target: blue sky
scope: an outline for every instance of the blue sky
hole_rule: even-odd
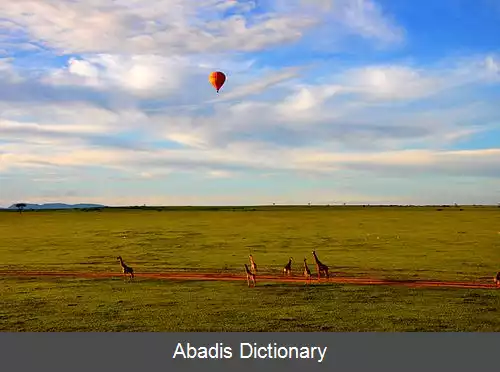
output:
[[[92,202],[110,205],[194,205],[344,203],[399,204],[500,203],[500,4],[493,0],[335,0],[157,0],[113,1],[27,0],[7,3],[0,8],[0,158],[0,207],[17,202]],[[218,96],[207,81],[209,72],[223,70],[229,78]]]

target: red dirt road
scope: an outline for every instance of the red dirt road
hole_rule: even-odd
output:
[[[483,282],[465,282],[425,281],[421,280],[409,281],[387,280],[382,279],[362,278],[340,277],[336,276],[329,279],[328,283],[339,283],[361,285],[388,285],[392,286],[396,285],[417,288],[427,288],[434,287],[472,289],[496,289],[497,287],[493,284],[487,284]],[[230,274],[206,273],[191,273],[187,272],[175,273],[139,273],[135,275],[137,278],[171,280],[194,280],[203,281],[207,280],[218,281],[245,281],[247,276]],[[93,272],[52,272],[30,271],[0,271],[0,277],[29,277],[33,278],[40,277],[47,277],[60,278],[64,277],[73,278],[103,278],[120,277],[123,275],[115,273]],[[305,283],[304,277],[281,277],[265,275],[257,275],[257,282],[296,283]],[[326,284],[327,280],[322,278],[320,284]],[[319,282],[315,279],[311,283],[316,284]]]

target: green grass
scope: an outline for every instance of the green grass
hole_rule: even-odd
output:
[[[449,289],[412,289],[403,287],[318,285],[307,288],[301,285],[264,284],[256,290],[246,290],[240,282],[175,282],[142,280],[135,283],[126,283],[121,280],[15,280],[5,279],[0,281],[2,287],[0,301],[0,331],[479,331],[500,331],[498,312],[500,308],[500,297],[497,291]]]
[[[490,280],[500,267],[500,208],[489,207],[437,208],[381,208],[371,207],[291,208],[270,207],[237,209],[167,209],[125,210],[105,209],[101,212],[63,211],[14,213],[0,212],[0,270],[13,269],[34,270],[119,271],[115,256],[119,255],[138,272],[182,270],[241,272],[249,253],[253,253],[260,270],[277,274],[290,256],[295,258],[297,267],[306,255],[312,265],[311,250],[316,249],[320,259],[341,275],[401,279],[449,280]],[[138,280],[134,283],[125,283],[121,280],[71,280],[2,278],[0,282],[0,330],[11,331],[334,331],[500,331],[499,292],[494,290],[420,289],[379,286],[321,285],[316,286],[264,284],[249,290],[244,282],[185,282]]]

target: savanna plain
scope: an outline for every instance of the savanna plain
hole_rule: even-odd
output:
[[[500,269],[500,207],[365,207],[361,206],[303,207],[275,207],[209,208],[152,208],[49,211],[0,211],[0,331],[393,331],[500,331],[500,291],[493,286],[493,277]],[[244,267],[251,253],[258,267],[256,288],[248,288]],[[329,265],[332,280],[318,281],[312,253],[314,249],[323,264]],[[407,285],[421,281],[479,283],[479,287]],[[136,276],[132,281],[122,276],[118,256],[134,269]],[[283,267],[292,256],[292,274],[296,281],[280,281]],[[153,277],[155,273],[180,273],[198,275],[190,280],[179,278]],[[314,279],[309,286],[303,279],[303,261],[306,257]],[[392,284],[355,283],[359,278],[392,280]],[[237,280],[206,280],[201,274],[233,276]]]

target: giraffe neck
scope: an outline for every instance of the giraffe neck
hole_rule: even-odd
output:
[[[319,260],[316,255],[317,254],[314,254],[314,258],[317,265],[321,265],[320,261]]]

